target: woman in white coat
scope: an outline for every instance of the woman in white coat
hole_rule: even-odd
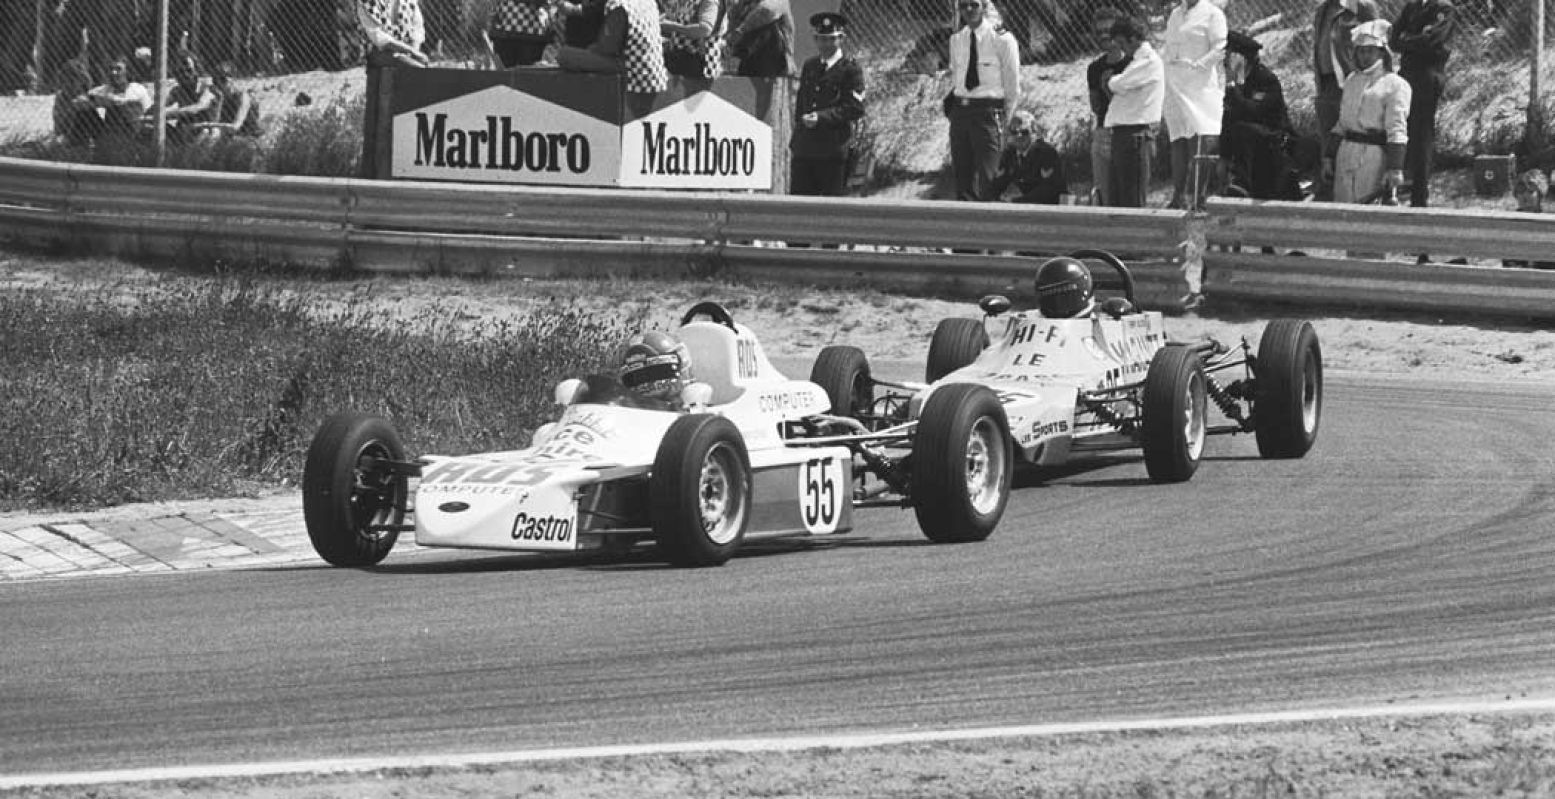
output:
[[[1185,208],[1188,173],[1192,157],[1197,154],[1213,154],[1221,128],[1224,92],[1224,82],[1221,67],[1228,29],[1224,12],[1211,0],[1184,0],[1172,10],[1167,22],[1162,53],[1165,69],[1164,119],[1171,142],[1170,157],[1173,182],[1172,208]]]

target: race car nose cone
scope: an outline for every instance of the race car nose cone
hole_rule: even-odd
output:
[[[457,501],[443,503],[438,508],[438,510],[445,513],[457,513],[467,510],[471,507],[468,503]]]

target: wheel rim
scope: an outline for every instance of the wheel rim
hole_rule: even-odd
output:
[[[1185,392],[1183,430],[1188,458],[1193,461],[1199,460],[1204,444],[1206,433],[1206,416],[1203,402],[1202,377],[1196,373],[1189,382]]]
[[[353,472],[349,501],[355,530],[358,536],[374,540],[381,538],[385,531],[371,528],[396,523],[398,484],[391,472],[380,467],[379,463],[392,459],[392,453],[381,442],[373,441],[364,446],[358,454]]]
[[[966,451],[966,491],[971,506],[978,514],[988,514],[996,509],[1001,498],[1003,477],[1007,467],[1005,450],[1002,444],[1002,432],[992,418],[985,416],[977,420],[968,437]]]
[[[712,543],[720,545],[729,543],[737,537],[742,526],[746,507],[745,484],[738,457],[734,451],[725,445],[718,445],[711,449],[704,459],[698,484],[698,503],[701,526],[705,535]]]
[[[1303,430],[1310,435],[1316,428],[1317,424],[1320,393],[1316,360],[1314,353],[1309,348],[1303,360],[1302,379],[1302,418]]]

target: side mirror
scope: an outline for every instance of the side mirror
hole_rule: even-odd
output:
[[[712,386],[704,382],[692,382],[683,387],[680,395],[683,406],[689,409],[705,407],[710,402],[713,392]]]
[[[992,317],[997,316],[1006,312],[1011,308],[1011,301],[1006,297],[1002,295],[987,295],[980,299],[979,303],[979,307],[985,315]]]
[[[573,378],[559,382],[554,391],[554,403],[559,406],[567,406],[572,404],[584,390],[585,384],[582,379]]]

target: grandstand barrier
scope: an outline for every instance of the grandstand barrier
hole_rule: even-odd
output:
[[[1555,217],[1212,199],[1206,212],[874,199],[801,198],[760,194],[499,186],[252,175],[104,167],[0,158],[0,241],[46,250],[166,260],[190,259],[277,263],[378,272],[528,276],[731,276],[803,284],[903,289],[966,297],[992,292],[1027,294],[1039,258],[1090,247],[1116,252],[1133,266],[1142,305],[1169,310],[1186,291],[1184,265],[1202,251],[1203,289],[1210,298],[1555,319],[1555,271],[1356,260],[1313,252],[1314,258],[1257,252],[1265,244],[1279,250],[1352,247],[1480,258],[1555,258]]]

